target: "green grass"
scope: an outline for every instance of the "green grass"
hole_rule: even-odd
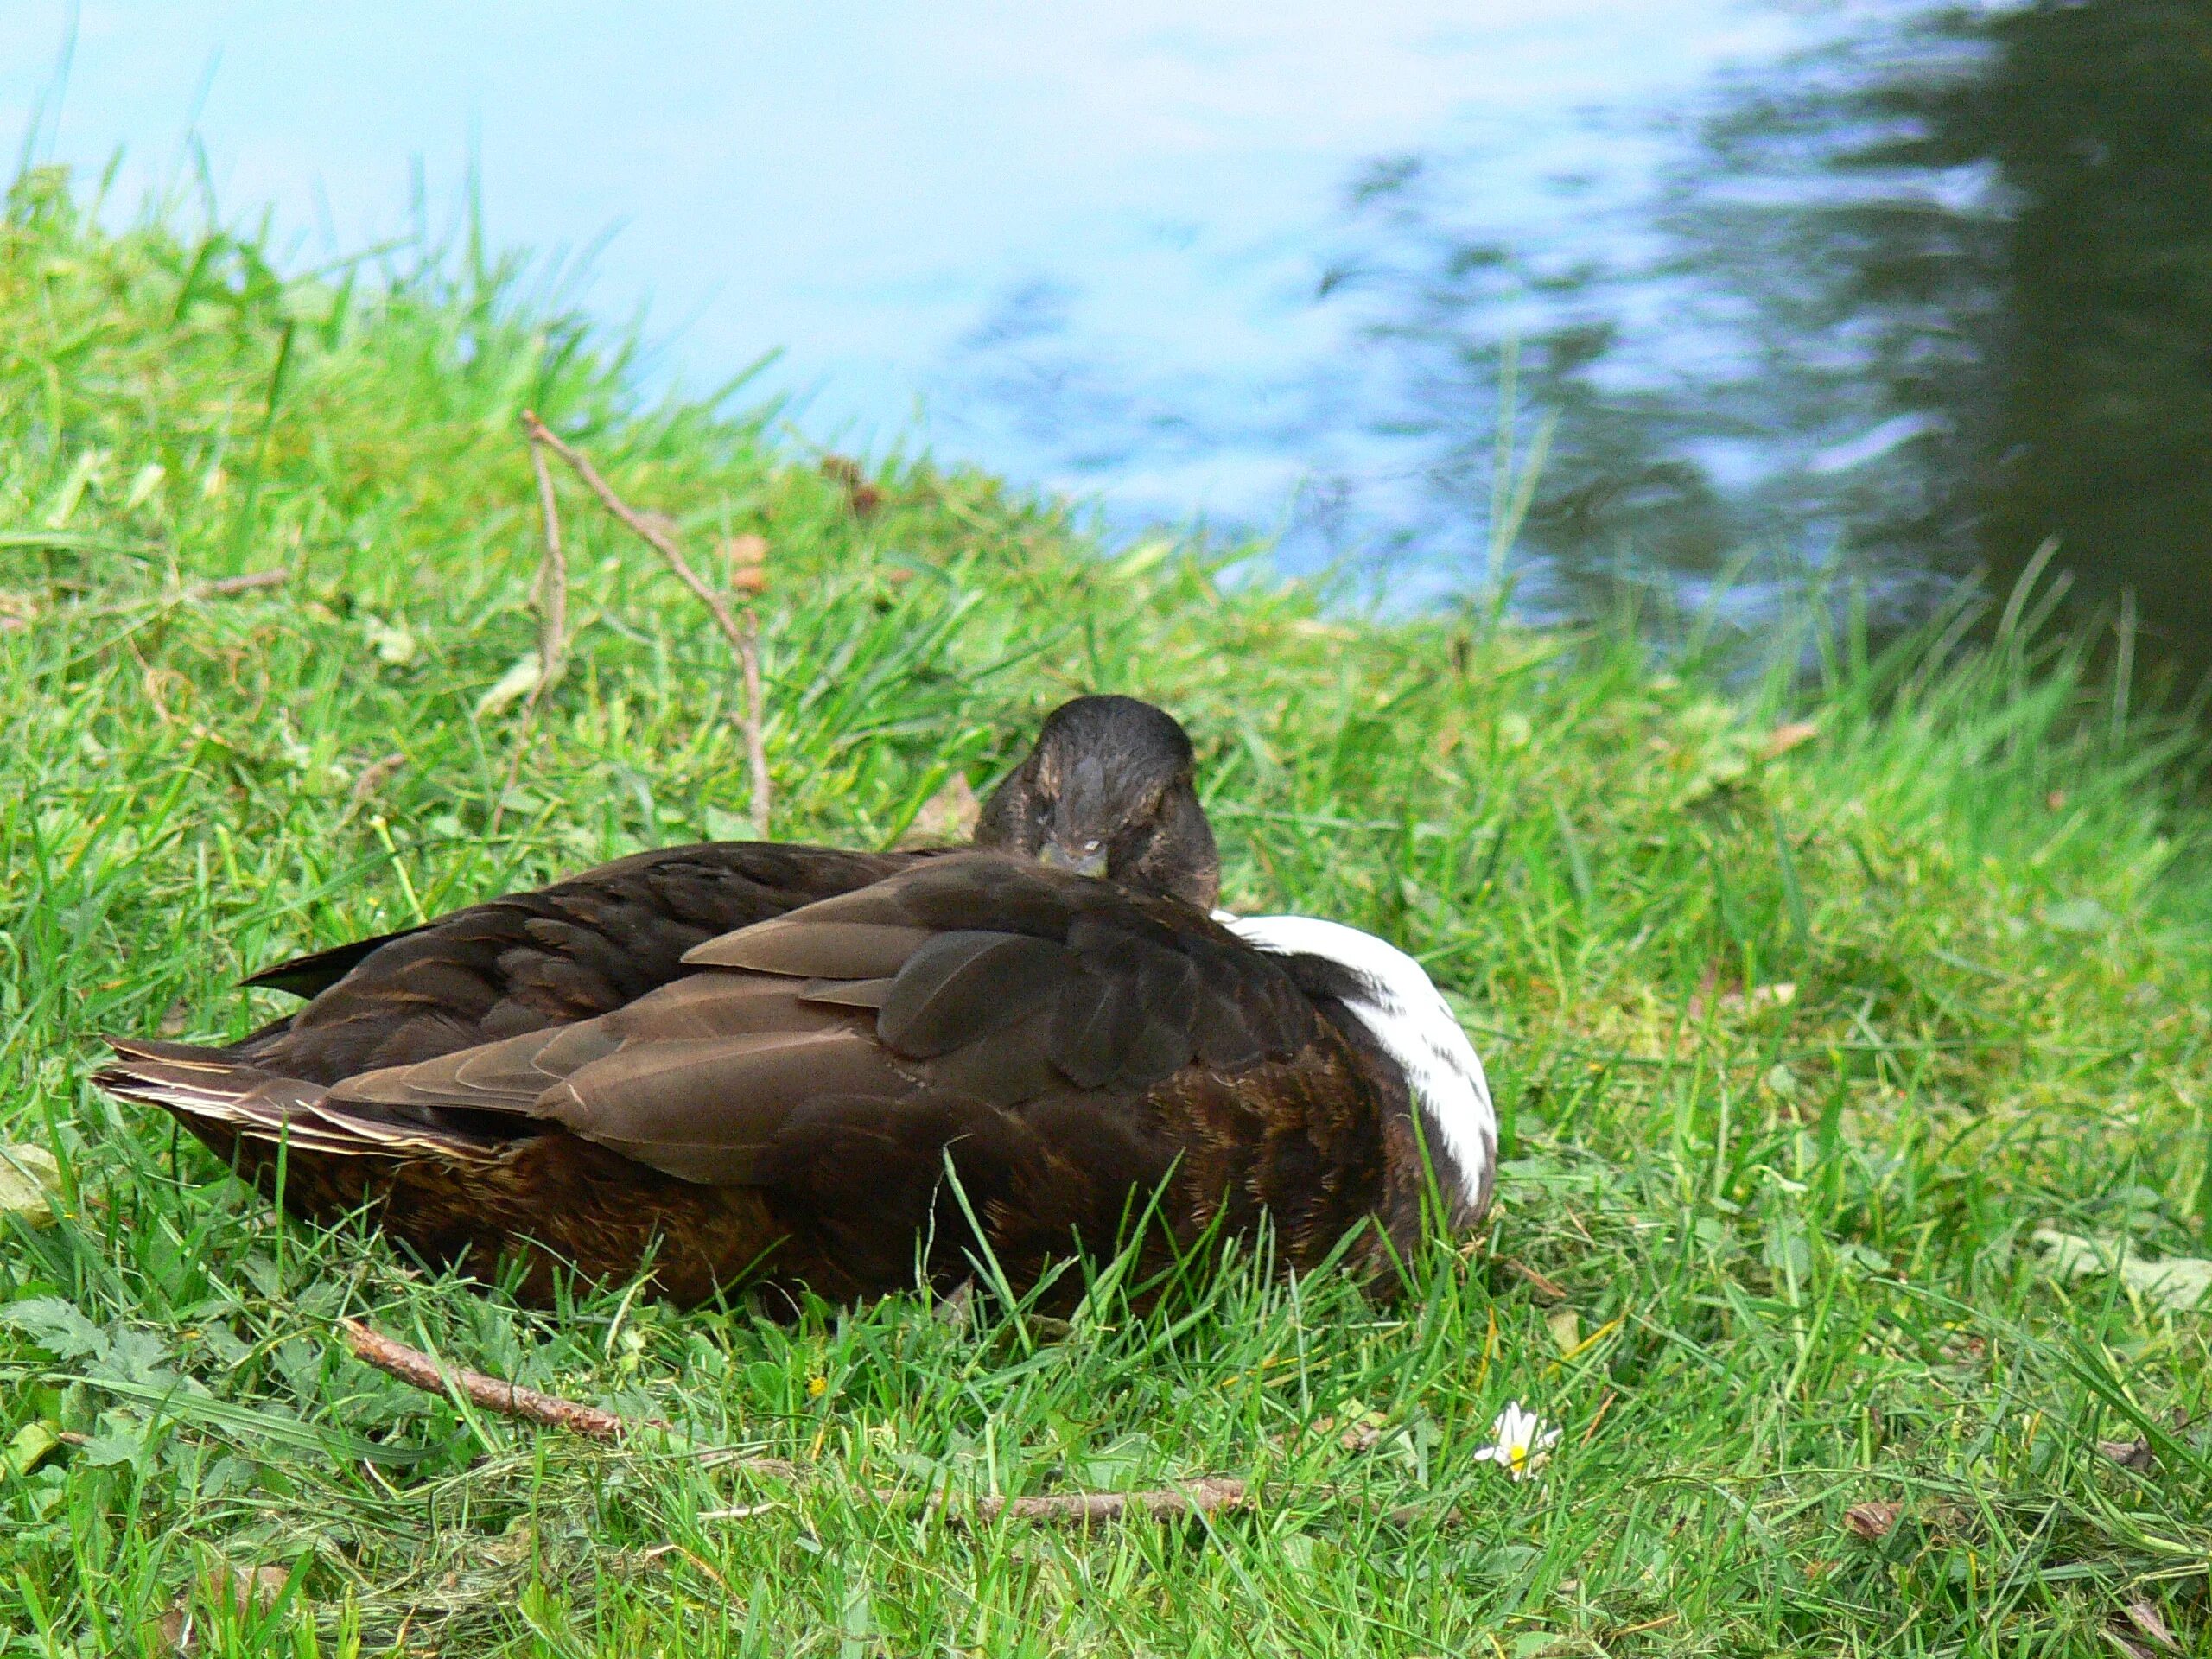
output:
[[[2036,1226],[2126,1237],[2146,1255],[2203,1254],[2211,1213],[2206,822],[2186,801],[2181,747],[2126,709],[2029,614],[1980,647],[1807,635],[1818,673],[1724,690],[1692,639],[1662,667],[1622,626],[1542,634],[1465,614],[1374,623],[1313,588],[1236,579],[1229,553],[1164,542],[1103,550],[1059,510],[918,460],[878,469],[887,505],[863,520],[793,443],[707,404],[638,408],[582,329],[515,301],[512,270],[281,283],[245,241],[87,230],[54,180],[18,185],[0,245],[0,1139],[51,1147],[66,1189],[51,1225],[0,1217],[0,1438],[88,1437],[0,1471],[0,1654],[154,1652],[162,1616],[190,1596],[200,1653],[894,1654],[2107,1654],[2125,1603],[2147,1601],[2188,1645],[2212,1639],[2206,1315],[2171,1313],[2108,1276],[2061,1282],[2039,1268]],[[284,1004],[234,982],[270,961],[650,844],[732,832],[746,799],[721,641],[653,558],[567,490],[576,648],[497,835],[486,831],[521,719],[472,711],[535,636],[532,486],[514,416],[529,405],[582,438],[632,500],[674,514],[692,546],[757,529],[774,548],[764,626],[779,836],[884,844],[954,767],[986,785],[1048,707],[1081,688],[1141,692],[1176,709],[1197,736],[1234,905],[1341,917],[1404,943],[1465,1002],[1510,1128],[1500,1206],[1481,1240],[1421,1259],[1403,1301],[1378,1307],[1331,1274],[1283,1285],[1238,1258],[1193,1275],[1141,1318],[1104,1291],[1064,1331],[982,1300],[965,1328],[914,1297],[774,1325],[742,1306],[682,1316],[615,1286],[550,1318],[413,1271],[372,1236],[283,1227],[162,1119],[115,1107],[87,1086],[102,1030],[227,1037]],[[680,1438],[615,1450],[460,1411],[353,1363],[333,1335],[346,1314],[482,1369],[680,1426]],[[1200,1523],[967,1528],[868,1488],[974,1494],[1153,1484],[1207,1472],[1264,1482],[1264,1503]],[[1515,1397],[1566,1427],[1543,1478],[1516,1486],[1471,1456]],[[222,1564],[292,1568],[283,1602],[248,1618],[197,1586]],[[730,1445],[805,1459],[815,1478],[764,1481],[701,1453]],[[283,588],[195,599],[188,582],[281,565]],[[1856,1536],[1846,1509],[1901,1504],[1887,1537]],[[2156,1465],[2123,1469],[2095,1446],[2143,1435]],[[1770,734],[1797,720],[1818,735],[1770,756]]]

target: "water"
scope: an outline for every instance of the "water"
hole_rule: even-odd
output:
[[[1645,188],[1659,149],[1644,122],[1728,62],[1769,55],[1795,27],[1770,10],[1721,0],[1653,9],[1637,0],[1379,0],[1362,7],[1229,0],[1204,9],[1146,0],[1112,8],[837,0],[805,8],[663,3],[620,10],[580,3],[388,4],[372,9],[160,0],[83,5],[61,99],[51,96],[72,8],[56,0],[20,0],[0,13],[0,124],[26,124],[44,99],[43,144],[91,175],[123,150],[115,200],[197,188],[189,130],[226,214],[270,210],[297,264],[409,232],[418,163],[435,232],[449,224],[473,154],[493,241],[543,251],[591,249],[588,302],[612,321],[646,310],[658,374],[704,388],[778,351],[760,386],[796,395],[798,424],[823,441],[861,450],[913,444],[1102,501],[1119,518],[1274,525],[1294,516],[1300,489],[1397,464],[1374,451],[1344,372],[1359,355],[1351,319],[1313,298],[1336,250],[1346,190],[1376,156],[1433,151],[1480,162],[1485,211],[1516,231],[1551,232],[1556,178],[1586,178],[1585,200],[1624,203]]]
[[[0,15],[0,118],[32,128],[37,149],[92,169],[123,147],[115,200],[199,188],[177,137],[193,131],[230,213],[266,203],[296,264],[412,228],[410,197],[449,213],[473,156],[494,243],[588,253],[582,297],[610,321],[646,309],[650,378],[703,388],[780,349],[753,385],[792,395],[798,426],[816,441],[878,453],[910,445],[1089,498],[1125,528],[1154,519],[1277,533],[1286,564],[1351,561],[1401,604],[1510,574],[1526,610],[1573,613],[1626,575],[1688,603],[1725,594],[1746,622],[1796,581],[1854,579],[1897,621],[1978,564],[2002,588],[2057,538],[2048,569],[2117,647],[2192,679],[2212,656],[2212,10],[2201,0],[1982,3],[1401,0],[1085,7],[838,0],[804,9],[530,5],[86,4],[58,114],[51,93],[66,9],[22,0]]]

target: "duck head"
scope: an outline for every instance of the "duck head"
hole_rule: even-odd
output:
[[[975,839],[978,847],[1038,859],[1048,866],[1173,896],[1210,911],[1217,899],[1220,871],[1217,848],[1193,785],[1194,754],[1188,737],[1176,720],[1151,704],[1123,696],[1089,696],[1065,703],[1046,719],[1033,749],[997,789],[983,809]]]

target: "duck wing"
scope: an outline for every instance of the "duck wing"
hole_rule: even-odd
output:
[[[340,982],[365,958],[387,944],[420,931],[421,928],[409,928],[374,936],[295,957],[249,975],[241,982],[245,986],[280,991],[309,1000]]]
[[[852,893],[703,943],[683,959],[696,971],[604,1016],[343,1081],[314,1105],[318,1130],[483,1135],[504,1118],[518,1135],[559,1128],[684,1183],[762,1188],[787,1222],[854,1284],[893,1284],[912,1274],[916,1234],[937,1229],[956,1249],[979,1219],[995,1250],[1034,1261],[1079,1236],[1106,1243],[1186,1156],[1227,1175],[1245,1152],[1285,1138],[1264,1097],[1236,1084],[1262,1071],[1323,1078],[1289,1097],[1301,1118],[1355,1112],[1359,1091],[1332,1033],[1287,972],[1189,906],[990,854],[937,859]],[[944,1189],[948,1160],[959,1180],[957,1202]]]
[[[308,1005],[223,1051],[231,1058],[288,1077],[326,1084],[376,1068],[411,1064],[500,1039],[605,1014],[682,975],[683,953],[703,940],[882,879],[913,865],[919,854],[868,854],[796,844],[719,842],[641,853],[548,887],[471,906],[420,927],[335,947],[266,969],[246,982],[310,995]]]

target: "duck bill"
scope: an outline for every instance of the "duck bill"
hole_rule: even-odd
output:
[[[1039,861],[1047,867],[1086,877],[1100,878],[1107,874],[1108,854],[1103,845],[1093,842],[1079,852],[1071,852],[1058,839],[1046,840],[1039,854]]]

